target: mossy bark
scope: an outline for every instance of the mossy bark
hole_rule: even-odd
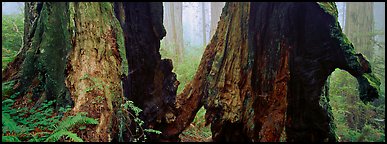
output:
[[[74,114],[81,112],[88,112],[87,116],[95,118],[99,120],[99,124],[94,127],[89,127],[84,131],[77,132],[86,141],[111,141],[115,137],[118,126],[113,124],[118,118],[115,114],[121,107],[123,100],[121,81],[122,72],[121,63],[121,58],[117,41],[117,30],[119,25],[117,20],[114,15],[113,7],[112,3],[97,3],[93,2],[89,3],[82,3],[74,3],[74,13],[73,17],[75,25],[75,31],[72,44],[73,48],[71,53],[69,54],[66,72],[67,73],[66,84],[70,91],[71,97],[74,101],[74,107],[71,112]]]
[[[32,38],[34,34],[36,29],[37,23],[43,4],[42,2],[27,2],[25,3],[24,14],[25,12],[24,21],[24,28],[23,45],[22,47],[15,58],[12,62],[8,63],[6,69],[2,71],[2,81],[6,81],[15,80],[20,78],[20,65],[21,65],[25,58],[26,51],[31,48],[32,40]]]
[[[17,90],[37,102],[34,106],[39,106],[39,104],[45,100],[56,100],[56,109],[58,110],[60,106],[71,105],[71,100],[67,89],[64,84],[66,63],[66,56],[71,48],[71,43],[67,27],[68,25],[68,3],[42,3],[42,9],[39,15],[36,23],[33,23],[33,27],[30,31],[31,45],[23,54],[25,58],[20,66],[20,78],[17,84]]]
[[[177,135],[189,125],[199,108],[204,105],[207,110],[206,121],[210,123],[214,141],[279,141],[282,136],[288,141],[336,141],[328,94],[328,85],[327,78],[336,67],[345,70],[358,79],[361,99],[366,102],[378,97],[379,81],[372,73],[368,61],[360,54],[356,54],[353,47],[341,30],[337,18],[337,10],[334,3],[289,3],[226,3],[216,32],[210,43],[206,48],[197,72],[194,78],[177,98],[176,104],[178,114],[174,123],[167,128],[166,135]],[[285,131],[286,135],[281,134]]]
[[[119,47],[124,45],[119,44],[123,40],[121,27],[114,15],[113,7],[112,3],[86,3],[44,2],[35,22],[30,27],[31,46],[26,49],[23,54],[24,58],[21,65],[15,65],[19,70],[20,76],[16,78],[17,82],[15,86],[16,90],[20,92],[20,100],[32,100],[36,108],[45,100],[56,100],[56,110],[67,105],[74,106],[70,112],[65,114],[65,116],[72,115],[82,112],[86,112],[89,117],[96,118],[100,123],[95,126],[88,126],[85,131],[74,131],[85,141],[110,141],[117,136],[118,123],[122,120],[116,113],[122,112],[121,105],[124,101],[121,82],[122,70],[122,58]]]

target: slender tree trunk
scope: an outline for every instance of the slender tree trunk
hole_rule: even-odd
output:
[[[172,50],[171,49],[170,45],[171,43],[169,39],[170,36],[169,36],[171,32],[170,29],[171,31],[171,23],[170,12],[171,6],[170,2],[163,2],[163,11],[164,9],[163,17],[164,19],[163,24],[167,32],[166,35],[163,39],[163,43],[162,48],[165,48],[163,49],[170,51],[168,50]]]
[[[177,115],[176,120],[163,131],[165,135],[177,135],[188,126],[201,106],[204,105],[207,110],[206,115],[206,122],[210,123],[214,141],[278,141],[285,130],[287,141],[336,141],[330,110],[326,79],[336,67],[347,71],[357,78],[360,86],[360,99],[366,102],[378,97],[379,81],[371,72],[369,62],[360,54],[355,54],[353,47],[341,30],[337,20],[337,10],[334,3],[226,3],[217,30],[210,43],[206,48],[197,72],[194,78],[176,99]]]
[[[182,2],[175,2],[174,6],[175,10],[174,19],[175,26],[174,27],[174,37],[175,51],[177,55],[178,59],[178,63],[181,63],[183,59],[184,55],[184,44],[183,31],[182,14]]]
[[[372,47],[373,36],[372,32],[373,32],[374,21],[373,16],[373,2],[366,2],[362,3],[356,2],[346,2],[346,15],[345,32],[348,36],[348,37],[356,48],[356,50],[364,54],[367,58],[372,59],[373,45]]]
[[[170,25],[169,30],[168,32],[170,33],[168,38],[169,44],[170,42],[170,48],[171,46],[172,50],[175,50],[176,49],[175,45],[176,46],[175,42],[176,38],[176,32],[175,15],[175,2],[168,2],[170,3],[169,16]]]
[[[177,63],[181,63],[183,58],[184,50],[183,46],[184,41],[183,36],[182,15],[182,2],[164,2],[165,8],[164,6],[165,15],[164,13],[165,18],[164,22],[166,30],[168,31],[164,39],[164,47],[166,47],[166,49],[174,52],[176,57]]]
[[[210,35],[210,39],[212,38],[216,31],[218,22],[221,14],[222,12],[222,8],[224,7],[224,3],[226,2],[211,2],[211,24]]]
[[[202,18],[202,22],[203,36],[202,34],[203,38],[203,46],[205,47],[207,45],[206,26],[206,21],[205,6],[205,2],[201,2],[201,6]]]

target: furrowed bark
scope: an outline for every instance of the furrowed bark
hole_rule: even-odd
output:
[[[68,24],[68,4],[64,3],[43,3],[41,11],[38,15],[36,22],[33,22],[27,40],[32,42],[27,42],[19,54],[20,58],[13,61],[17,63],[20,60],[24,61],[20,65],[19,70],[20,74],[20,78],[15,86],[17,90],[23,94],[25,94],[27,99],[31,99],[36,102],[34,107],[38,107],[44,100],[56,100],[56,111],[60,107],[72,104],[68,91],[64,84],[66,63],[66,56],[71,48],[69,33],[67,28]]]
[[[368,61],[360,54],[355,53],[353,47],[341,30],[337,20],[337,11],[335,3],[226,3],[217,30],[211,42],[206,48],[194,79],[177,98],[176,106],[178,115],[173,124],[168,127],[164,134],[172,136],[180,134],[192,121],[199,108],[204,105],[207,110],[206,121],[210,123],[214,141],[279,141],[285,130],[287,141],[336,141],[329,102],[327,78],[336,67],[345,70],[358,79],[361,99],[366,102],[378,97],[379,81],[372,73]]]
[[[164,35],[162,3],[114,3],[114,11],[111,3],[48,3],[43,3],[36,22],[29,29],[31,39],[19,54],[23,54],[22,59],[16,59],[13,63],[21,60],[20,70],[15,73],[7,72],[8,80],[20,77],[15,87],[21,92],[22,98],[36,100],[35,107],[45,100],[56,100],[56,109],[69,105],[75,106],[69,114],[88,112],[87,116],[99,119],[98,126],[88,126],[85,131],[76,131],[85,141],[98,141],[127,140],[128,131],[124,132],[119,126],[127,126],[124,120],[129,113],[120,106],[124,101],[123,95],[131,100],[143,110],[140,117],[145,123],[144,127],[162,131],[161,135],[149,134],[151,141],[177,141],[179,135],[193,120],[197,111],[203,105],[207,109],[206,122],[210,123],[214,141],[279,141],[282,136],[289,142],[308,141],[336,141],[329,102],[327,78],[336,67],[345,70],[358,79],[361,99],[364,103],[379,97],[379,79],[373,75],[370,64],[362,54],[355,53],[353,45],[342,32],[337,19],[337,10],[334,3],[226,3],[216,31],[210,43],[206,48],[194,79],[184,88],[183,92],[176,97],[178,82],[174,73],[171,59],[161,60],[159,52],[160,42]],[[17,68],[19,65],[9,64]]]
[[[124,101],[122,92],[121,79],[122,71],[119,47],[124,45],[117,44],[123,40],[121,29],[117,20],[114,15],[113,7],[111,3],[69,3],[61,2],[55,3],[45,2],[36,8],[41,9],[37,16],[37,20],[28,27],[29,34],[27,35],[30,46],[25,46],[21,53],[24,59],[18,69],[20,76],[15,86],[16,91],[20,92],[20,99],[16,100],[16,106],[30,106],[39,107],[42,102],[46,100],[56,100],[55,106],[56,112],[60,108],[69,105],[74,107],[71,111],[64,116],[73,115],[82,112],[86,112],[89,117],[96,118],[100,123],[96,126],[88,126],[85,131],[75,131],[84,141],[110,141],[117,136],[118,123],[122,120],[123,115],[116,115],[116,113],[125,114],[121,109],[121,105]],[[30,104],[28,100],[34,101]],[[16,58],[14,62],[19,61]]]
[[[75,31],[72,44],[73,48],[69,56],[66,72],[67,73],[66,84],[70,91],[71,97],[74,101],[74,106],[71,113],[76,114],[82,112],[87,112],[87,116],[98,119],[100,123],[96,126],[90,127],[83,131],[78,131],[78,135],[82,136],[85,141],[112,141],[116,136],[118,124],[117,122],[113,126],[113,122],[117,121],[118,117],[116,113],[120,108],[123,101],[121,81],[122,70],[121,67],[121,58],[117,41],[119,38],[117,29],[119,28],[118,22],[115,18],[112,4],[107,2],[105,3],[82,3],[74,3],[73,7],[74,13],[73,17],[75,26]]]

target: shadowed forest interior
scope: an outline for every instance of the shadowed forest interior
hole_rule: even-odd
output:
[[[109,141],[123,142],[152,141],[206,142],[219,141],[291,141],[385,142],[385,2],[280,3],[182,2],[142,3],[118,2],[99,3],[67,2],[63,3],[47,2],[2,2],[2,142]]]

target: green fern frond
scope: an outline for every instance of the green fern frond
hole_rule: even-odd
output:
[[[14,102],[14,100],[10,99],[6,99],[2,101],[2,105],[6,105],[4,104],[9,103],[13,104]]]
[[[92,124],[96,124],[100,123],[96,120],[92,118],[87,117],[80,114],[75,115],[77,116],[71,116],[62,121],[59,125],[55,130],[54,132],[62,130],[68,130],[72,128],[77,125]]]
[[[17,125],[17,124],[11,117],[8,113],[2,113],[2,122],[3,128],[2,126],[3,132],[4,133],[8,132],[6,131],[14,132],[18,133],[22,131],[23,129],[18,126]]]
[[[22,142],[15,136],[2,136],[2,142]]]
[[[77,134],[71,132],[66,130],[61,130],[57,132],[56,132],[48,137],[45,141],[46,142],[55,142],[59,140],[62,136],[68,136],[65,138],[69,138],[71,141],[76,142],[83,142],[83,141],[79,136],[78,138]]]
[[[157,134],[161,134],[162,132],[158,130],[150,129],[144,129],[144,132],[154,133]]]

